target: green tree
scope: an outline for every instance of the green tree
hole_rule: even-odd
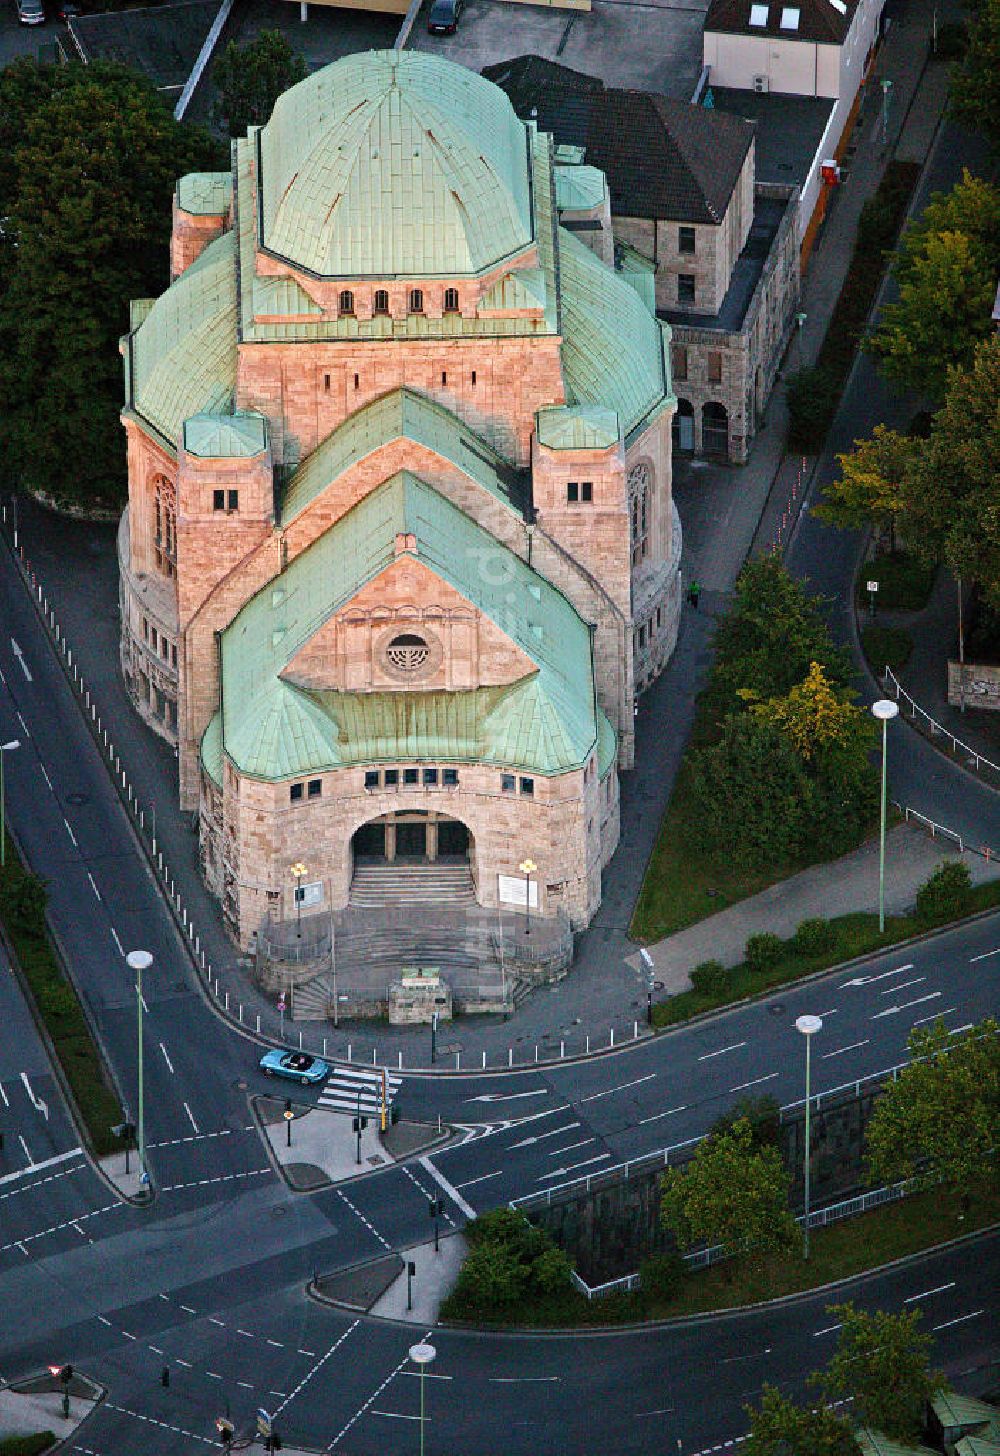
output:
[[[909,1064],[894,1081],[886,1082],[876,1102],[866,1133],[868,1176],[871,1183],[887,1183],[914,1177],[930,1185],[941,1179],[962,1195],[997,1178],[997,1129],[1000,1125],[1000,1026],[990,1019],[956,1036],[950,1034],[943,1021],[911,1030],[908,1041]]]
[[[853,1397],[856,1422],[878,1429],[891,1438],[906,1441],[918,1438],[927,1401],[945,1386],[942,1377],[929,1369],[930,1336],[920,1331],[920,1310],[892,1314],[882,1311],[862,1312],[849,1303],[827,1307],[830,1315],[841,1324],[837,1346],[826,1370],[811,1377],[829,1403]]]
[[[285,36],[279,30],[262,30],[255,39],[242,46],[231,41],[214,64],[213,79],[218,94],[214,109],[217,119],[227,125],[230,137],[244,136],[249,126],[266,124],[279,95],[306,77],[306,68],[302,57],[294,51]]]
[[[915,460],[907,482],[903,528],[915,553],[932,562],[943,559],[953,573],[978,584],[988,605],[1000,609],[1000,474],[995,465],[1000,456],[1000,333],[977,345],[970,369],[951,371],[944,405],[934,416],[930,438]]]
[[[765,1383],[759,1407],[745,1406],[750,1422],[750,1431],[742,1448],[742,1456],[860,1456],[860,1448],[847,1422],[825,1406],[800,1407],[774,1387]]]
[[[951,109],[958,119],[986,138],[995,152],[1000,150],[1000,0],[976,0],[969,6],[968,43],[964,57],[952,68],[950,93]]]
[[[949,194],[935,193],[920,219],[905,229],[892,271],[899,288],[899,300],[884,307],[879,326],[867,343],[889,379],[934,399],[943,397],[950,368],[968,366],[977,342],[989,335],[991,310],[1000,262],[1000,190],[966,172]]]
[[[837,456],[842,474],[826,488],[822,503],[815,508],[814,514],[826,523],[840,528],[861,529],[873,524],[881,530],[889,532],[893,548],[895,528],[905,506],[904,487],[914,460],[920,449],[920,442],[880,424],[876,426],[871,437],[855,441],[854,450]]]
[[[749,1120],[741,1119],[729,1130],[703,1138],[686,1169],[668,1169],[662,1180],[661,1221],[674,1235],[682,1249],[698,1246],[722,1244],[735,1254],[755,1263],[772,1252],[792,1246],[798,1230],[788,1207],[789,1180],[776,1147],[757,1144]]]
[[[217,145],[206,134],[177,124],[148,81],[122,68],[68,68],[72,75],[33,109],[14,159],[18,191],[4,225],[16,243],[0,311],[0,447],[27,487],[61,503],[87,508],[116,506],[123,494],[125,452],[118,417],[122,400],[118,338],[128,327],[128,299],[157,293],[167,284],[171,197],[178,174],[211,166],[220,158]]]

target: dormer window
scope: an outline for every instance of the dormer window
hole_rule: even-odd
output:
[[[339,297],[339,314],[342,316],[350,316],[354,315],[355,309],[353,292],[350,290],[341,290]]]
[[[798,31],[800,19],[800,9],[795,7],[784,7],[781,14],[780,28],[784,30]]]
[[[459,297],[458,290],[454,288],[447,288],[444,294],[444,313],[455,313],[459,311]]]
[[[387,291],[383,289],[379,289],[374,291],[373,308],[373,313],[377,316],[386,316],[389,312],[389,296]]]
[[[749,22],[751,26],[763,28],[767,26],[768,18],[769,6],[766,4],[755,3],[751,5]]]
[[[421,289],[411,289],[409,297],[409,311],[415,314],[419,314],[423,312],[424,306],[423,293]]]

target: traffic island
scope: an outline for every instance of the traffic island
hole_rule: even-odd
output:
[[[9,1452],[11,1456],[36,1456],[60,1446],[71,1437],[105,1394],[102,1387],[70,1366],[50,1368],[0,1389],[0,1456]]]
[[[315,1279],[309,1286],[309,1293],[320,1301],[353,1311],[366,1313],[386,1319],[411,1323],[427,1327],[436,1323],[440,1307],[452,1290],[468,1252],[468,1246],[461,1232],[453,1232],[419,1246],[377,1258]]]
[[[451,1127],[400,1121],[381,1132],[379,1115],[362,1115],[362,1128],[356,1128],[357,1117],[321,1107],[294,1104],[291,1098],[260,1096],[251,1099],[252,1111],[275,1168],[293,1192],[310,1192],[358,1177],[439,1145],[451,1137]]]

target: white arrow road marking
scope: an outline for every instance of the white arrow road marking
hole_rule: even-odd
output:
[[[29,1081],[27,1074],[22,1071],[20,1075],[28,1096],[35,1110],[41,1113],[47,1122],[49,1115],[49,1111],[48,1104],[42,1099],[36,1095]]]
[[[490,1103],[514,1100],[541,1095],[548,1095],[550,1089],[546,1086],[529,1091],[510,1094],[491,1093],[483,1094],[466,1099],[466,1103],[473,1102]]]
[[[27,681],[33,681],[32,675],[25,661],[21,647],[13,637],[11,637],[11,647],[15,657],[18,661]]]
[[[898,975],[914,968],[912,962],[898,968],[872,976],[864,976],[856,977],[841,985],[845,987],[859,987],[874,983],[883,979]]]
[[[556,1177],[561,1177],[579,1169],[610,1158],[610,1152],[606,1152],[592,1158],[576,1164],[554,1170],[549,1173],[540,1175],[537,1181],[541,1181]]]
[[[879,1019],[886,1016],[897,1014],[916,1005],[922,1004],[930,1000],[940,998],[943,993],[938,991],[916,999],[912,1001],[889,1007],[880,1012],[873,1015],[870,1019]]]

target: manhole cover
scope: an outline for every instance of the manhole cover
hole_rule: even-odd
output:
[[[84,805],[89,802],[89,795],[82,792],[72,792],[65,796],[67,803],[77,806]]]
[[[784,1014],[786,1009],[784,1003],[776,1003],[769,1005],[768,1010],[772,1016],[779,1016]]]

